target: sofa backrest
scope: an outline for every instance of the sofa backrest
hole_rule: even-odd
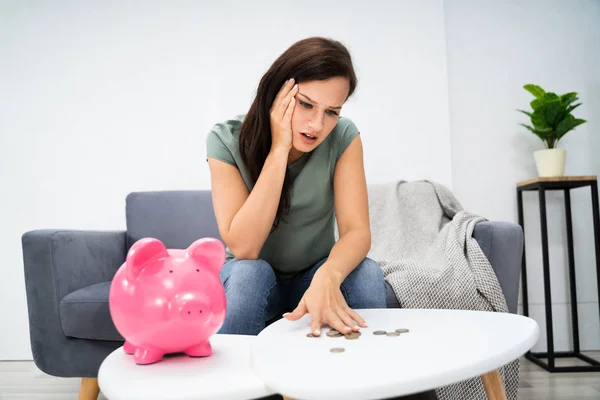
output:
[[[211,190],[199,190],[197,191],[164,191],[134,192],[129,194],[126,199],[127,248],[140,239],[146,237],[152,237],[161,240],[167,248],[184,249],[196,240],[205,237],[212,237],[221,240],[213,208]]]

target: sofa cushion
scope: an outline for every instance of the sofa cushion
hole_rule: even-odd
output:
[[[401,307],[397,298],[390,284],[386,280],[385,284],[386,288],[386,298],[387,308],[401,308]]]
[[[108,299],[111,281],[89,286],[75,291],[64,297],[60,304],[60,319],[64,334],[70,337],[84,339],[119,341],[124,341],[123,337],[119,334],[114,325],[110,315]]]
[[[181,191],[167,191],[133,192],[126,197],[127,248],[129,249],[135,242],[145,237],[152,237],[161,240],[167,248],[184,249],[196,240],[205,237],[211,237],[221,240],[213,208],[211,190],[185,190]]]

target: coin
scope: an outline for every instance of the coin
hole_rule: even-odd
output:
[[[374,331],[373,334],[376,335],[385,335],[386,333],[386,331],[380,330],[376,330],[378,331]]]
[[[343,348],[334,348],[330,349],[330,352],[335,353],[341,353],[345,351],[345,349]]]
[[[400,336],[400,332],[387,332],[386,335],[389,336]]]
[[[310,338],[319,337],[317,336],[312,333],[308,333],[306,336]]]
[[[341,337],[342,335],[341,333],[336,330],[332,329],[328,331],[327,334],[328,337]]]
[[[410,331],[407,329],[402,328],[400,329],[396,329],[396,332],[401,333],[406,333]]]
[[[345,335],[345,337],[346,339],[351,340],[358,339],[360,335],[358,332],[352,332]]]

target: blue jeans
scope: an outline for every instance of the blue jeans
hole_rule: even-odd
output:
[[[280,318],[283,313],[295,309],[310,284],[315,273],[318,269],[327,259],[327,257],[313,266],[289,278],[281,280],[277,278],[275,271],[269,263],[261,259],[255,260],[244,260],[232,259],[226,262],[219,273],[224,286],[227,300],[226,318],[218,333],[256,335],[270,322]],[[386,289],[382,271],[377,263],[366,257],[346,278],[341,285],[341,291],[349,307],[353,309],[374,308],[386,308]]]

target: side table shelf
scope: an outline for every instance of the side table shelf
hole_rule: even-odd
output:
[[[522,195],[524,191],[539,191],[539,206],[541,229],[545,307],[547,352],[528,352],[524,357],[550,372],[569,372],[600,371],[600,361],[596,360],[581,353],[580,346],[578,313],[573,242],[572,215],[570,193],[571,189],[589,186],[591,190],[597,284],[598,292],[600,300],[600,223],[597,176],[566,176],[568,177],[545,178],[537,178],[517,183],[517,199],[519,223],[524,231],[523,204]],[[554,347],[549,257],[545,191],[555,191],[557,190],[563,191],[565,204],[569,278],[572,321],[573,351],[555,352]],[[527,290],[526,254],[524,247],[522,259],[522,290],[523,314],[529,317],[529,308]],[[578,358],[590,365],[580,366],[556,366],[555,358]]]

